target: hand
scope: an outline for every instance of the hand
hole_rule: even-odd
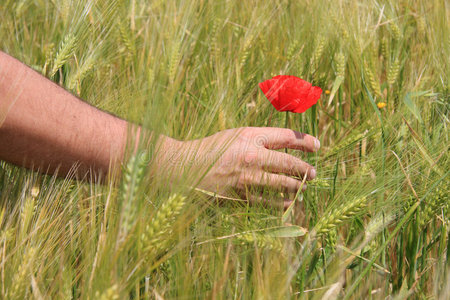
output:
[[[300,159],[286,153],[272,150],[287,148],[310,152],[317,151],[320,147],[320,143],[315,137],[288,129],[247,127],[227,130],[219,132],[211,136],[202,139],[184,142],[179,142],[178,147],[171,147],[174,151],[169,159],[172,164],[180,170],[185,169],[190,174],[200,174],[205,175],[199,181],[198,187],[207,190],[215,192],[221,195],[228,195],[232,189],[246,195],[247,199],[253,201],[264,200],[257,196],[247,194],[248,189],[266,187],[287,193],[297,193],[301,186],[301,181],[289,176],[294,176],[310,180],[316,176],[316,171],[312,166]]]

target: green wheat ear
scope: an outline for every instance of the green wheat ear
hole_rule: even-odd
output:
[[[398,77],[399,72],[400,68],[400,64],[398,59],[394,59],[396,60],[394,61],[389,69],[387,77],[388,84],[391,86],[395,84]]]
[[[213,62],[215,62],[219,61],[220,57],[220,48],[218,42],[219,30],[219,19],[215,19],[213,25],[211,33],[210,52],[210,63],[212,66]]]
[[[346,221],[360,212],[366,207],[367,199],[366,197],[360,197],[353,200],[340,207],[335,208],[327,213],[317,224],[315,227],[315,232],[318,234],[326,234],[333,230],[337,227],[341,225]]]
[[[420,35],[424,35],[427,27],[425,19],[421,16],[417,16],[416,18],[417,30]]]
[[[95,298],[99,300],[115,300],[119,299],[118,286],[119,285],[115,284],[103,291],[104,292],[100,294],[100,293],[98,290],[95,294]]]
[[[381,98],[381,88],[379,83],[375,76],[375,74],[369,64],[365,61],[364,62],[364,69],[366,76],[368,82],[371,89],[377,97]]]
[[[68,87],[70,90],[74,90],[81,82],[86,76],[93,68],[95,60],[93,56],[90,56],[90,57],[86,59],[82,65],[78,68],[76,73],[69,79],[68,83]]]
[[[396,23],[392,22],[389,25],[389,27],[391,31],[393,39],[397,41],[401,39],[402,37],[402,35],[400,29]]]
[[[237,239],[242,243],[240,244],[253,244],[262,249],[268,249],[280,252],[282,251],[282,244],[280,240],[272,237],[261,234],[257,234],[253,232],[248,232],[237,235]]]
[[[299,45],[300,44],[298,40],[294,40],[290,45],[287,51],[287,60],[290,61],[293,59],[296,53],[297,49]]]
[[[131,31],[128,25],[123,21],[119,21],[118,24],[120,37],[121,41],[125,46],[126,50],[127,48],[128,56],[126,57],[131,57],[135,55],[136,51],[134,40],[133,40]]]
[[[386,38],[382,38],[380,43],[381,45],[381,53],[385,61],[388,61],[389,57],[389,55],[388,42]]]
[[[254,38],[253,36],[249,36],[245,41],[244,45],[242,49],[242,54],[240,58],[240,68],[243,68],[245,65],[249,56],[250,52],[250,50],[253,44]]]
[[[76,38],[73,34],[69,33],[62,41],[53,61],[53,66],[49,74],[51,78],[52,77],[56,74],[56,73],[68,60],[74,53],[77,46],[77,43]]]
[[[336,228],[334,228],[328,232],[325,236],[326,247],[330,248],[331,252],[335,252],[337,244],[338,238],[338,233]]]
[[[33,197],[27,197],[23,206],[23,209],[20,216],[21,221],[20,238],[21,240],[24,239],[26,234],[28,230],[28,228],[32,220],[34,214],[35,206],[35,198]]]
[[[392,223],[393,223],[396,218],[396,214],[393,212],[390,212],[386,213],[379,213],[372,218],[368,224],[365,229],[365,241],[366,243],[372,240],[375,236]]]
[[[15,272],[12,282],[13,282],[11,293],[7,292],[9,299],[23,299],[26,297],[25,293],[27,290],[26,286],[29,286],[33,267],[33,261],[36,253],[36,249],[31,247],[24,254],[17,272]]]
[[[43,68],[42,66],[42,71],[41,73],[45,76],[47,75],[48,69],[51,64],[54,57],[55,48],[55,44],[54,43],[50,43],[44,47],[45,51],[44,49],[45,61]]]
[[[345,76],[346,59],[344,54],[340,52],[340,53],[337,54],[335,58],[336,64],[336,76],[339,77],[344,78]]]
[[[178,41],[173,43],[169,60],[169,67],[168,65],[169,73],[169,80],[172,84],[173,83],[175,79],[177,71],[177,69],[179,66],[181,58],[181,54],[180,50],[181,46],[181,43],[182,42]]]
[[[328,151],[327,156],[332,156],[347,148],[351,145],[356,143],[367,137],[369,132],[367,130],[363,132],[355,132],[351,134],[340,143],[337,144],[332,148]]]
[[[321,178],[316,178],[307,182],[308,187],[326,188],[329,188],[330,186],[328,180]]]
[[[140,242],[143,251],[149,254],[148,256],[156,256],[166,249],[170,241],[169,236],[173,231],[173,227],[177,216],[179,216],[186,202],[186,197],[178,194],[173,194],[165,201],[157,211],[155,215],[151,220],[149,224],[147,224],[144,231],[141,236]]]
[[[317,40],[314,52],[312,58],[311,64],[315,71],[318,67],[318,64],[323,53],[325,48],[326,43],[326,39],[322,36],[319,36],[319,38]]]
[[[121,195],[122,205],[121,222],[121,226],[119,234],[120,240],[124,239],[126,235],[132,227],[136,219],[135,216],[137,208],[136,201],[137,193],[144,176],[145,168],[147,164],[146,158],[147,156],[146,152],[142,152],[132,156],[129,160],[126,166],[124,173],[124,177],[122,185],[122,191]]]
[[[423,208],[419,216],[419,225],[424,226],[431,222],[436,215],[441,215],[443,211],[447,210],[447,214],[450,207],[450,203],[449,198],[448,187],[450,183],[450,180],[442,180],[429,196],[424,200]]]

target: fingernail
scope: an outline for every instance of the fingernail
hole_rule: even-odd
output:
[[[310,175],[311,179],[314,179],[316,176],[316,171],[317,170],[313,169],[310,171]]]
[[[315,139],[314,142],[315,150],[321,149],[320,148],[320,141],[317,139]]]

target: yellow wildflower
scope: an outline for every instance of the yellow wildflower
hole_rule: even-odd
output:
[[[330,90],[325,90],[325,94],[329,95],[331,93]]]
[[[384,102],[378,102],[377,105],[378,108],[381,109],[387,106],[388,105]]]

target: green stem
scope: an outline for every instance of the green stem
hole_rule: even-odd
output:
[[[288,127],[289,123],[289,113],[290,112],[286,111],[285,124],[284,128],[285,127],[286,128],[290,128]],[[288,153],[288,149],[286,147],[285,149],[285,153]]]

